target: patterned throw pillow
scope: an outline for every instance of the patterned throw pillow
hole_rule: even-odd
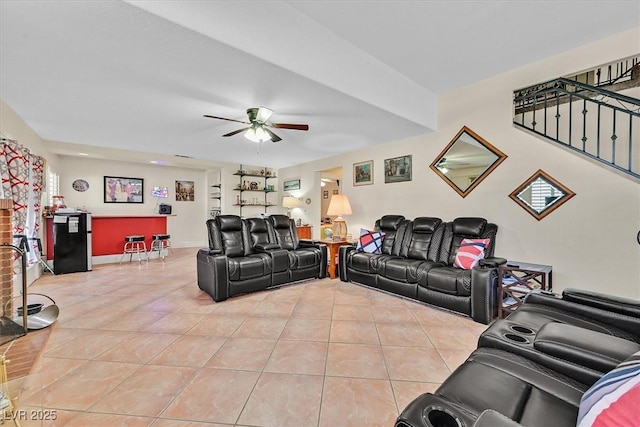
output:
[[[640,421],[640,408],[638,404],[640,400],[640,352],[637,352],[619,365],[614,369],[603,376],[590,388],[583,395],[580,402],[577,427],[633,426],[637,426]]]
[[[361,229],[360,233],[360,237],[358,241],[356,249],[363,252],[375,254],[380,254],[382,251],[382,246],[384,239],[384,233],[377,231],[372,231],[364,229]]]
[[[463,239],[459,248],[458,249],[454,262],[454,267],[464,269],[472,269],[480,260],[484,258],[485,250],[489,245],[491,239]]]

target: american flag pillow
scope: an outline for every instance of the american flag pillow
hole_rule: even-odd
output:
[[[454,262],[454,267],[462,269],[472,269],[480,260],[484,258],[485,250],[488,246],[490,242],[490,239],[463,239],[459,248],[458,249]]]
[[[360,237],[358,241],[356,249],[363,252],[375,254],[380,254],[382,251],[382,246],[384,239],[384,233],[377,231],[372,231],[364,229],[361,229],[360,233]]]

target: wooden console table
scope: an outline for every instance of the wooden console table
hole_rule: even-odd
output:
[[[502,318],[506,315],[516,310],[523,303],[524,299],[529,292],[536,290],[552,290],[552,266],[528,263],[516,261],[511,261],[506,264],[498,267],[498,318]]]

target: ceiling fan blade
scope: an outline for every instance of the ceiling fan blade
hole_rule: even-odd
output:
[[[267,128],[265,127],[263,127],[263,128],[267,134],[271,137],[271,141],[274,142],[274,143],[282,140],[280,137]]]
[[[277,123],[272,123],[269,125],[275,128],[288,129],[307,131],[309,130],[309,126],[306,124],[297,124]]]
[[[238,130],[222,135],[222,137],[229,137],[237,134],[247,130],[251,128],[248,127],[246,128],[238,129]]]
[[[264,123],[270,118],[273,113],[273,111],[265,107],[260,106],[258,110],[256,116],[255,120],[259,122],[260,123]]]
[[[246,124],[250,124],[249,122],[232,119],[221,117],[209,115],[203,115],[203,117],[216,119],[234,122]]]

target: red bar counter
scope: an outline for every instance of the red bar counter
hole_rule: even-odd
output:
[[[148,251],[151,247],[152,234],[167,234],[167,215],[148,215],[144,216],[136,215],[127,216],[121,215],[92,215],[92,256],[123,254],[124,240],[125,236],[130,235],[144,235]],[[45,218],[46,236],[46,253],[48,261],[53,259],[53,237],[52,233],[53,227],[52,218]]]

